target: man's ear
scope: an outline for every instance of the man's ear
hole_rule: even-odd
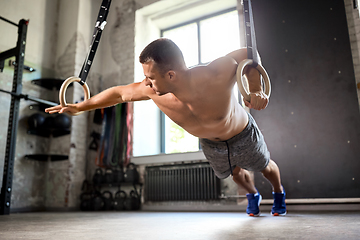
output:
[[[174,80],[176,76],[176,72],[171,70],[167,72],[167,76],[169,80]]]

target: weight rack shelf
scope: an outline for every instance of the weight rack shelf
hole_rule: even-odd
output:
[[[119,183],[108,183],[94,184],[94,187],[111,187],[124,186],[122,185],[127,186],[138,186],[142,187],[143,185],[142,183],[130,182],[121,182]]]
[[[120,190],[122,186],[132,186],[136,193],[137,194],[141,197],[142,193],[142,191],[143,183],[135,182],[122,182],[118,183],[107,183],[95,184],[91,184],[93,187],[98,188],[108,187],[113,188],[111,187],[116,187]]]
[[[50,159],[50,161],[59,161],[68,160],[68,156],[66,155],[48,154],[28,154],[30,155],[25,155],[25,159],[31,160],[44,161],[46,162],[47,161]]]
[[[44,128],[40,129],[28,129],[27,133],[33,135],[41,136],[42,137],[51,137],[49,136],[58,137],[63,136],[69,134],[70,134],[71,131],[68,129],[57,129],[47,128]]]
[[[30,110],[33,110],[42,112],[46,111],[44,110],[50,106],[45,104],[40,104],[41,103],[37,104],[33,104],[28,106]]]
[[[64,80],[65,79],[53,78],[42,78],[40,79],[35,79],[31,81],[31,83],[36,85],[40,86],[49,90],[53,90],[54,88],[58,90],[60,90],[62,84]],[[72,86],[72,84],[69,85]]]

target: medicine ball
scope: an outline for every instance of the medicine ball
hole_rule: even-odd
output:
[[[43,127],[48,128],[53,128],[54,126],[54,121],[55,121],[53,117],[49,116],[50,117],[46,117],[44,123],[43,122]]]
[[[45,118],[42,114],[38,113],[36,113],[32,115],[28,118],[28,125],[30,129],[37,129],[43,126],[44,122],[45,122]]]
[[[71,120],[70,117],[67,116],[63,114],[59,114],[55,117],[54,122],[54,126],[55,128],[66,129],[70,128],[71,124]]]

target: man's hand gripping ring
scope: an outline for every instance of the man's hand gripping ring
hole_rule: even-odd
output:
[[[65,94],[68,87],[72,82],[80,82],[81,80],[80,78],[76,77],[68,77],[63,83],[60,89],[59,94],[60,105],[63,107],[66,107],[67,105],[65,97]],[[84,81],[84,84],[82,86],[84,90],[84,100],[86,100],[90,98],[90,91],[88,86]],[[71,115],[75,116],[80,114],[84,112],[82,110],[81,112],[75,113],[68,113]]]
[[[243,72],[245,67],[245,66],[253,64],[253,60],[249,59],[246,59],[241,62],[240,62],[238,66],[236,75],[237,79],[238,87],[242,95],[246,101],[250,102],[251,99],[250,94],[244,86],[244,82],[246,79]],[[264,91],[268,98],[270,97],[271,91],[271,86],[269,77],[265,69],[259,64],[258,64],[256,68],[263,78],[264,79],[265,91]]]

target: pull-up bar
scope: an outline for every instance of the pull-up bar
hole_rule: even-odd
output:
[[[0,88],[0,92],[6,93],[11,95],[19,99],[23,99],[28,100],[42,104],[50,106],[56,106],[59,104],[49,101],[45,100],[30,96],[29,95],[20,93],[20,94],[13,92],[8,91],[1,89]]]
[[[19,26],[19,25],[7,19],[0,16],[0,19],[13,25],[17,27]],[[26,23],[27,26],[28,22],[28,20]]]

